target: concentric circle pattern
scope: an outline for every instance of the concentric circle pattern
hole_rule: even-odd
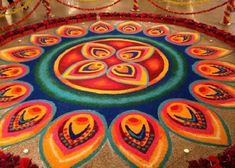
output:
[[[235,64],[218,60],[234,52],[229,49],[201,44],[197,44],[203,38],[197,32],[172,32],[168,26],[161,24],[147,27],[137,22],[131,21],[122,22],[115,25],[101,21],[97,21],[88,28],[80,25],[64,25],[56,29],[54,34],[33,34],[30,38],[31,45],[18,46],[0,50],[0,58],[5,64],[0,66],[0,108],[6,112],[0,119],[0,147],[4,147],[25,141],[39,134],[40,138],[39,148],[41,158],[48,167],[74,167],[81,166],[91,158],[101,149],[105,142],[109,141],[113,149],[133,167],[164,167],[171,153],[172,144],[169,134],[173,133],[186,140],[205,145],[220,146],[229,146],[231,142],[230,130],[221,117],[209,107],[213,106],[229,109],[235,107],[235,88],[231,83],[235,81]]]
[[[108,38],[106,39],[96,40],[80,44],[68,50],[60,55],[56,60],[54,66],[54,70],[57,78],[63,83],[75,89],[90,92],[101,94],[119,94],[132,92],[144,89],[147,87],[156,83],[164,77],[168,71],[169,65],[167,58],[161,51],[145,43],[139,42],[132,40],[116,38]],[[147,66],[150,64],[154,64],[156,66]]]

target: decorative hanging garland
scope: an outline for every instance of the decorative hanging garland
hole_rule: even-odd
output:
[[[193,0],[193,2],[189,0],[190,1],[185,2],[187,1],[183,1],[171,0],[161,0],[166,3],[171,3],[175,5],[181,5],[179,6],[188,5],[195,5],[204,3],[208,1],[209,0],[195,0],[195,3]]]
[[[204,13],[212,11],[225,5],[229,2],[227,1],[221,4],[214,7],[208,9],[195,12],[180,12],[172,11],[161,6],[160,6],[155,2],[153,1],[155,0],[148,0],[151,4],[157,8],[161,9],[162,10],[170,13],[182,15],[192,15]]]
[[[9,6],[3,7],[5,6],[0,6],[0,11],[7,11],[5,10],[10,9],[14,7],[20,2],[23,0],[17,0],[13,2],[14,3],[7,5]]]
[[[70,5],[60,0],[58,0],[56,1],[68,7],[78,9],[78,10],[89,11],[100,10],[105,9],[109,7],[111,7],[115,5],[120,2],[121,2],[121,0],[117,0],[111,4],[105,6],[92,8],[84,8],[76,6]]]
[[[7,13],[8,14],[3,13],[5,14],[0,14],[0,18],[3,17],[5,17],[7,15],[11,15],[17,13],[23,9],[28,7],[29,6],[33,3],[33,0],[29,0],[25,2],[18,8],[14,9],[15,10]]]
[[[2,30],[3,31],[15,26],[16,26],[28,19],[32,14],[39,6],[42,0],[39,0],[32,10],[21,19],[18,21],[10,25],[5,26],[1,27],[0,26],[0,30]]]
[[[227,25],[231,24],[231,13],[234,12],[235,12],[235,0],[229,0],[229,1],[224,12],[224,15],[223,22],[226,26]]]
[[[42,0],[42,2],[47,11],[46,13],[47,17],[52,17],[51,11],[51,7],[49,1],[50,0]]]

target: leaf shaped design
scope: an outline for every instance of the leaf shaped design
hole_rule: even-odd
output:
[[[127,21],[125,22],[124,22],[118,25],[117,28],[118,31],[125,34],[136,34],[142,31],[143,30],[143,26],[140,24],[136,22],[132,21]]]
[[[162,103],[160,107],[158,112],[160,120],[173,132],[182,137],[187,139],[201,143],[206,144],[217,146],[229,146],[231,142],[230,136],[226,126],[222,120],[217,115],[207,108],[198,103],[192,101],[181,99],[172,99]]]
[[[200,34],[191,32],[178,32],[171,34],[167,36],[166,35],[166,40],[171,43],[178,45],[182,45],[182,46],[186,45],[190,45],[195,43],[199,41],[200,39]]]
[[[8,112],[0,121],[0,146],[8,146],[22,141],[30,138],[34,136],[40,132],[48,123],[52,118],[53,117],[55,108],[53,103],[47,101],[41,100],[33,100],[35,101],[31,101],[23,103],[17,106]]]
[[[121,49],[117,52],[117,57],[121,60],[127,62],[140,62],[145,60],[149,58],[153,55],[154,51],[155,51],[153,47],[149,46],[150,47],[144,46],[134,46],[132,47],[128,47]]]
[[[49,34],[33,34],[32,36],[31,34],[30,41],[31,43],[38,46],[46,47],[50,46],[55,45],[61,42],[61,38],[57,36]]]
[[[25,65],[19,64],[3,64],[5,65],[0,65],[0,81],[4,81],[16,79],[20,78],[24,76],[29,72],[29,68]]]
[[[69,25],[65,25],[60,27],[56,30],[56,32],[57,34],[63,37],[68,38],[74,38],[81,37],[87,34],[87,30],[84,28],[77,26]]]
[[[81,50],[82,53],[84,57],[88,58],[89,59],[105,59],[110,57],[113,56],[116,51],[114,48],[108,45],[104,44],[88,42],[89,43],[85,43]]]
[[[206,60],[204,61],[200,61],[194,64],[193,69],[195,72],[204,77],[217,80],[226,81],[235,81],[235,65],[230,63],[226,62],[211,60]]]
[[[201,59],[214,59],[222,57],[228,55],[232,53],[232,50],[230,50],[218,47],[210,46],[206,46],[200,45],[198,46],[193,46],[189,47],[186,51],[190,56]]]
[[[149,27],[144,30],[144,34],[151,37],[160,37],[165,36],[170,33],[169,27],[168,27],[164,25],[157,25],[155,26]]]
[[[6,108],[16,104],[22,101],[28,97],[31,94],[32,90],[32,86],[29,84],[24,82],[18,81],[13,81],[15,82],[10,82],[2,84],[0,84],[0,108]]]
[[[110,32],[114,30],[114,27],[110,24],[106,22],[102,21],[100,21],[93,23],[90,27],[90,31],[91,31],[98,34],[102,34]]]
[[[168,136],[164,129],[160,125],[156,120],[149,116],[143,113],[138,111],[133,110],[124,113],[118,116],[112,123],[110,127],[110,134],[109,136],[111,144],[118,152],[116,153],[121,153],[123,157],[129,159],[127,160],[137,167],[158,167],[164,164],[164,160],[169,153],[170,152],[170,148]]]
[[[134,64],[122,63],[123,64],[118,64],[111,67],[109,69],[107,73],[107,76],[114,81],[126,84],[135,85],[146,85],[147,87],[149,80],[149,78],[147,70],[142,66],[138,64]]]
[[[59,167],[68,168],[74,166],[79,166],[89,159],[91,155],[94,155],[104,143],[105,137],[106,125],[104,121],[102,116],[95,112],[91,111],[82,110],[80,111],[74,111],[71,113],[64,115],[52,123],[45,133],[41,138],[40,146],[42,147],[42,152],[43,156],[47,161],[48,166],[53,167]]]
[[[40,48],[35,46],[20,46],[18,47],[14,47],[5,49],[0,51],[0,59],[7,61],[14,62],[25,62],[30,61],[37,58],[41,55],[42,55],[44,51]]]
[[[203,102],[214,106],[227,107],[235,107],[235,88],[218,82],[210,81],[197,81],[193,83],[192,83],[190,87],[190,90],[193,96]]]
[[[101,76],[106,73],[107,66],[104,62],[93,60],[85,60],[76,63],[67,68],[67,70],[62,74],[63,78],[75,80],[86,79],[90,79],[95,78]]]

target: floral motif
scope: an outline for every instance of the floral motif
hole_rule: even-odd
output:
[[[114,150],[125,159],[134,167],[163,167],[171,151],[171,141],[167,129],[183,138],[199,143],[216,146],[228,146],[231,142],[229,131],[221,117],[212,110],[196,102],[187,99],[197,99],[211,105],[229,108],[234,107],[234,90],[232,86],[213,81],[199,80],[192,83],[188,90],[188,83],[184,83],[186,76],[190,80],[202,77],[224,81],[234,81],[234,65],[220,61],[207,60],[196,62],[198,58],[203,59],[214,59],[231,53],[232,51],[225,49],[200,45],[196,46],[189,46],[200,40],[200,34],[192,32],[178,32],[170,34],[169,28],[163,24],[145,28],[139,23],[132,21],[120,23],[116,28],[111,24],[101,21],[91,25],[89,29],[70,25],[62,26],[56,30],[58,36],[47,34],[36,34],[31,36],[30,40],[34,46],[21,46],[0,50],[0,58],[5,61],[14,62],[27,62],[23,64],[6,64],[0,66],[0,97],[0,109],[4,109],[5,114],[0,120],[0,147],[4,147],[21,142],[40,134],[40,154],[47,166],[56,167],[66,167],[81,166],[98,152],[107,140],[106,135]],[[192,73],[190,66],[184,60],[190,59],[189,63],[194,63],[193,69],[199,76]],[[217,165],[218,161],[214,158],[208,158],[209,162]],[[39,47],[50,47],[50,52],[44,53],[43,49]],[[92,109],[96,108],[98,112],[90,110],[82,110],[85,106]],[[41,96],[51,101],[34,99]],[[169,99],[170,96],[181,97],[181,99]],[[189,45],[184,54],[178,52],[184,50]],[[20,78],[24,81],[11,81]],[[110,124],[108,132],[106,121]],[[42,55],[38,61],[32,61]],[[182,57],[186,54],[194,57]],[[24,102],[25,98],[33,100]],[[63,39],[67,42],[59,44]],[[159,107],[158,114],[154,110]],[[132,110],[136,108],[144,112]],[[189,90],[193,96],[189,97]],[[124,113],[123,109],[130,109]],[[63,109],[72,109],[67,112]]]
[[[0,65],[0,82],[4,81],[13,80],[20,78],[24,76],[29,72],[29,68],[25,65],[21,64],[3,64],[5,65]]]

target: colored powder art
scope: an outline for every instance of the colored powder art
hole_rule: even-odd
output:
[[[41,158],[47,167],[59,167],[68,168],[81,166],[95,156],[107,141],[114,151],[132,167],[164,167],[170,157],[172,149],[172,140],[170,134],[174,134],[182,139],[198,144],[223,147],[231,144],[230,130],[225,121],[211,107],[230,109],[235,108],[235,88],[233,83],[235,79],[235,65],[218,59],[232,54],[233,50],[224,48],[199,44],[202,35],[194,31],[171,32],[170,27],[163,24],[157,24],[150,26],[143,25],[138,22],[130,21],[110,23],[99,21],[87,27],[79,25],[64,25],[54,30],[54,34],[32,34],[29,39],[32,45],[19,46],[2,49],[0,53],[0,59],[4,62],[0,66],[0,109],[5,111],[0,120],[0,147],[3,148],[27,141],[37,135],[41,138],[38,147]]]

